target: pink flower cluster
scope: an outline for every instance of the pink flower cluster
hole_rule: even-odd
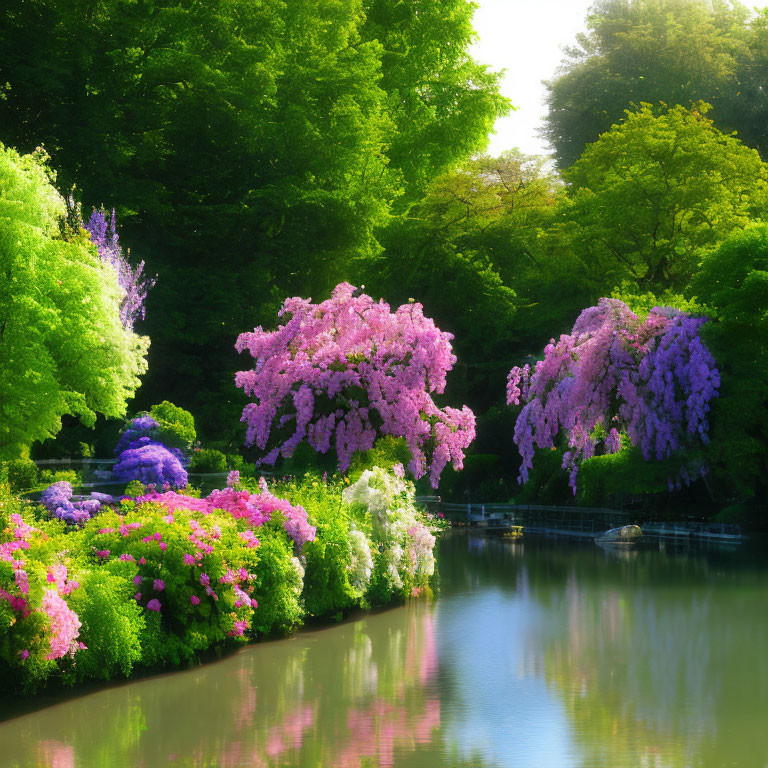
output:
[[[9,519],[13,526],[11,532],[12,540],[0,544],[0,562],[10,563],[12,569],[14,584],[9,586],[17,595],[0,586],[0,599],[8,602],[13,610],[20,613],[24,618],[30,614],[30,610],[28,601],[29,587],[28,575],[25,569],[26,561],[20,557],[23,553],[22,551],[30,548],[30,539],[36,529],[25,522],[19,514],[11,514]]]
[[[596,306],[583,310],[569,335],[562,335],[557,343],[553,339],[532,373],[529,366],[512,368],[508,378],[506,402],[516,405],[525,401],[515,427],[514,439],[523,458],[519,481],[526,482],[536,448],[551,449],[561,431],[567,435],[569,449],[564,456],[563,467],[569,469],[571,486],[575,492],[578,464],[594,455],[599,446],[607,454],[621,449],[621,433],[625,433],[633,445],[639,445],[646,460],[666,457],[680,448],[685,438],[707,443],[709,401],[716,396],[720,378],[713,358],[699,338],[699,329],[706,319],[694,318],[672,309],[655,307],[643,322],[622,301],[602,298]]]
[[[245,407],[242,418],[247,425],[246,443],[267,452],[261,461],[273,465],[279,456],[289,457],[304,439],[321,454],[334,446],[341,471],[348,469],[353,452],[371,449],[379,434],[405,438],[412,457],[409,468],[416,478],[428,472],[435,488],[447,462],[461,470],[465,450],[475,437],[475,417],[470,409],[438,408],[429,393],[443,393],[447,375],[456,360],[450,344],[451,334],[440,331],[417,303],[405,304],[392,313],[388,304],[357,292],[354,287],[344,282],[334,289],[332,298],[316,305],[302,298],[287,298],[279,314],[287,321],[273,333],[259,328],[239,336],[235,348],[240,352],[247,350],[256,361],[253,369],[236,373],[236,385],[256,400]]]
[[[227,512],[237,519],[245,518],[253,528],[259,527],[271,519],[273,513],[282,516],[284,529],[300,549],[305,542],[315,540],[316,529],[308,523],[306,509],[272,495],[263,484],[260,494],[252,494],[247,491],[238,491],[231,487],[220,490],[214,490],[205,498],[197,499],[170,491],[159,493],[154,492],[137,498],[136,503],[152,502],[160,503],[172,512],[178,509],[186,509],[208,515],[215,510],[221,510]],[[240,534],[249,546],[258,546],[258,540],[249,530]]]
[[[50,631],[49,637],[50,651],[45,657],[50,660],[72,655],[85,646],[77,641],[81,624],[76,613],[71,610],[62,596],[66,596],[79,587],[79,582],[68,580],[68,570],[62,563],[48,566],[46,574],[46,584],[51,586],[44,593],[38,610],[45,614],[48,620]],[[25,561],[18,556],[25,550],[30,549],[32,535],[39,531],[17,514],[11,514],[10,519],[12,540],[0,544],[0,561],[11,564],[14,584],[12,588],[16,594],[0,586],[0,599],[8,602],[13,610],[21,615],[23,620],[32,614],[29,599],[30,585]],[[22,662],[29,657],[29,651],[25,648],[20,655]]]
[[[46,591],[42,598],[41,609],[47,616],[50,622],[51,634],[49,640],[51,651],[47,654],[46,659],[57,659],[69,655],[73,656],[77,650],[83,646],[77,640],[81,623],[76,615],[55,589],[51,589]]]

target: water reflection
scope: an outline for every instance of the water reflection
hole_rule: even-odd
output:
[[[443,573],[454,596],[441,605],[441,618],[453,612],[475,627],[459,639],[484,650],[484,666],[493,666],[497,674],[491,676],[470,654],[454,649],[450,667],[460,671],[455,683],[460,695],[469,699],[482,686],[491,686],[484,705],[476,700],[453,713],[444,706],[445,729],[461,732],[466,741],[482,742],[482,727],[495,715],[500,723],[519,725],[518,737],[505,739],[506,730],[500,725],[482,753],[504,765],[670,767],[768,766],[768,660],[764,651],[768,633],[768,578],[764,555],[745,552],[643,549],[621,552],[602,551],[593,545],[577,546],[539,542],[511,545],[487,539],[463,543],[456,538],[442,555]],[[446,573],[445,563],[461,563]]]
[[[616,554],[594,546],[528,541],[515,543],[456,534],[440,543],[441,597],[435,605],[420,601],[343,625],[249,648],[228,659],[190,671],[148,679],[82,696],[0,724],[0,766],[46,768],[192,766],[199,768],[271,767],[396,768],[704,768],[768,766],[768,655],[768,568],[764,557],[753,558],[747,553],[641,550]]]
[[[247,649],[232,658],[191,671],[137,682],[75,699],[0,725],[0,751],[3,766],[41,766],[60,768],[79,766],[143,766],[170,765],[231,768],[235,766],[329,765],[350,768],[395,766],[406,753],[440,749],[436,735],[440,729],[441,711],[436,685],[438,663],[435,642],[435,607],[422,601],[403,609],[373,615],[357,622]]]

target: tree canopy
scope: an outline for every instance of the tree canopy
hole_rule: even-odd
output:
[[[94,424],[97,411],[113,418],[124,414],[127,400],[132,397],[146,368],[147,338],[138,336],[121,322],[122,293],[115,268],[101,260],[88,234],[83,230],[68,237],[62,236],[60,224],[65,214],[65,202],[54,188],[42,155],[21,155],[0,145],[0,282],[0,458],[15,458],[34,442],[57,434],[64,414],[77,415],[86,424]]]
[[[642,102],[689,106],[701,100],[714,104],[713,117],[718,127],[727,131],[736,130],[750,146],[758,147],[766,157],[765,131],[766,99],[759,86],[768,54],[765,14],[753,20],[750,11],[739,2],[700,0],[598,0],[587,17],[587,32],[578,36],[548,88],[548,112],[545,131],[561,168],[566,168],[578,159],[586,146],[622,117],[624,110]]]
[[[227,0],[181,4],[167,0],[150,3],[73,3],[68,0],[41,0],[9,8],[0,35],[3,58],[0,81],[6,84],[0,106],[5,141],[27,152],[44,142],[65,186],[76,181],[84,201],[116,205],[126,239],[161,279],[152,294],[147,329],[154,340],[150,379],[141,394],[149,403],[166,397],[196,409],[204,426],[219,418],[206,410],[213,399],[229,400],[232,382],[225,372],[236,369],[233,339],[246,324],[273,316],[283,295],[325,293],[359,262],[379,252],[378,234],[398,205],[407,208],[426,181],[484,146],[493,120],[509,107],[498,91],[497,76],[471,60],[466,51],[472,36],[472,5],[459,0],[439,4],[390,0],[300,0],[267,3]]]
[[[691,110],[678,106],[666,109],[643,105],[592,143],[564,175],[571,188],[565,226],[571,228],[568,238],[588,270],[598,273],[610,287],[628,278],[642,288],[654,290],[680,289],[689,282],[703,249],[719,242],[752,219],[764,217],[768,200],[768,165],[762,162],[757,152],[744,146],[736,137],[720,133],[705,115],[706,104]]]

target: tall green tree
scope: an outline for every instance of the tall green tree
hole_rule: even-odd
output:
[[[85,230],[65,238],[59,226],[65,214],[65,203],[54,187],[42,155],[21,155],[0,145],[0,340],[0,459],[14,458],[27,452],[30,444],[57,434],[64,414],[76,415],[86,424],[94,424],[97,411],[111,418],[125,414],[127,400],[132,397],[146,368],[147,338],[138,336],[120,322],[121,293],[116,270],[101,259]]]
[[[720,396],[713,404],[711,457],[715,476],[725,497],[758,501],[764,505],[768,488],[768,326],[768,226],[757,224],[735,234],[705,257],[690,287],[690,292],[705,306],[712,319],[703,329],[704,338],[715,357],[722,377]]]
[[[704,249],[715,245],[753,219],[765,217],[768,206],[768,165],[762,162],[757,152],[744,146],[736,137],[721,133],[705,115],[706,104],[690,111],[678,106],[666,109],[644,105],[635,112],[628,112],[624,121],[602,134],[564,174],[569,186],[569,202],[563,216],[562,233],[587,270],[609,288],[628,279],[643,290],[660,291],[683,288],[691,278]]]
[[[576,161],[588,144],[622,118],[625,109],[642,102],[689,106],[701,100],[714,104],[713,114],[717,126],[726,131],[738,130],[750,143],[758,138],[749,128],[755,121],[744,112],[739,118],[732,109],[735,100],[747,106],[749,86],[742,88],[741,82],[751,68],[752,49],[760,50],[763,58],[768,55],[763,36],[759,39],[749,28],[751,14],[741,3],[722,0],[597,0],[587,18],[587,31],[577,37],[576,44],[569,49],[558,73],[548,84],[548,110],[545,133],[555,152],[559,167],[566,168]]]
[[[472,7],[462,0],[441,3],[439,18],[434,4],[408,0],[278,0],[266,4],[249,0],[137,0],[30,0],[8,9],[0,29],[0,83],[5,83],[0,112],[5,141],[27,151],[44,142],[65,185],[77,180],[83,200],[97,204],[117,202],[124,235],[160,279],[150,299],[148,330],[153,339],[149,383],[141,391],[145,404],[167,397],[199,413],[203,431],[221,419],[221,410],[236,394],[230,378],[237,365],[232,345],[238,333],[272,316],[285,294],[320,295],[348,273],[356,263],[380,252],[376,233],[387,224],[396,201],[410,199],[406,189],[484,145],[489,125],[508,105],[498,94],[497,79],[466,56]]]
[[[384,254],[367,265],[363,281],[397,305],[415,296],[439,324],[456,336],[454,345],[459,359],[451,390],[463,389],[462,395],[474,408],[482,410],[502,396],[497,382],[503,378],[511,349],[520,344],[518,327],[523,313],[530,314],[529,305],[520,310],[517,290],[527,293],[528,285],[522,277],[541,270],[540,239],[549,221],[562,186],[541,159],[510,152],[497,158],[479,156],[435,178],[421,201],[411,207],[406,215],[397,218],[383,235]]]

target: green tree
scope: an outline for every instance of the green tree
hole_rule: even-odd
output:
[[[740,499],[756,499],[764,504],[768,487],[768,227],[764,224],[756,224],[734,235],[706,256],[692,282],[691,291],[702,304],[707,305],[713,318],[703,329],[703,335],[717,362],[721,375],[720,395],[713,407],[711,456],[716,478],[727,495]]]
[[[195,411],[203,430],[217,428],[240,410],[230,373],[237,367],[233,344],[239,330],[272,316],[285,294],[324,294],[357,263],[380,252],[377,235],[408,183],[417,189],[422,180],[469,151],[481,149],[489,126],[507,102],[499,96],[496,78],[466,56],[472,7],[461,0],[435,4],[394,0],[297,0],[256,3],[251,0],[124,2],[120,0],[35,0],[10,7],[0,28],[0,83],[7,83],[0,101],[0,119],[7,142],[27,151],[45,141],[64,184],[78,181],[83,198],[97,204],[118,199],[123,234],[160,279],[149,300],[148,329],[153,340],[150,377],[141,394],[142,405],[167,397]]]
[[[644,290],[662,291],[686,286],[704,249],[715,245],[752,219],[764,217],[768,200],[768,167],[755,151],[744,146],[736,137],[720,133],[705,115],[706,104],[690,111],[678,106],[663,110],[644,105],[587,147],[581,158],[563,174],[569,185],[569,204],[565,210],[560,230],[587,269],[599,278],[607,289],[628,279]]]
[[[548,112],[545,133],[555,152],[559,167],[566,168],[576,161],[586,146],[622,118],[625,109],[642,102],[689,106],[701,100],[714,104],[714,121],[722,130],[743,132],[748,143],[758,138],[750,127],[759,122],[760,115],[748,115],[747,102],[756,103],[749,87],[742,87],[742,81],[765,71],[753,67],[753,50],[762,52],[763,61],[768,54],[763,38],[749,29],[750,12],[738,2],[701,0],[598,0],[587,17],[587,32],[578,36],[556,75],[548,84]],[[738,120],[733,108],[734,100],[744,105]]]
[[[498,93],[499,76],[473,60],[466,51],[476,35],[471,22],[477,3],[461,0],[443,0],[439,4],[426,0],[364,0],[365,18],[362,30],[364,39],[378,41],[382,46],[382,87],[386,94],[386,105],[396,129],[391,135],[386,151],[390,164],[401,171],[405,183],[402,204],[409,205],[420,200],[435,177],[464,161],[472,154],[484,149],[496,119],[510,109],[510,102]]]
[[[60,223],[65,214],[65,203],[54,187],[42,154],[22,156],[0,145],[0,294],[0,458],[12,458],[26,453],[31,443],[54,435],[60,428],[63,414],[77,415],[85,424],[94,424],[97,411],[111,417],[122,416],[139,383],[139,377],[145,370],[148,338],[138,336],[122,325],[119,314],[121,295],[116,271],[101,260],[84,230],[68,238],[62,237]]]

